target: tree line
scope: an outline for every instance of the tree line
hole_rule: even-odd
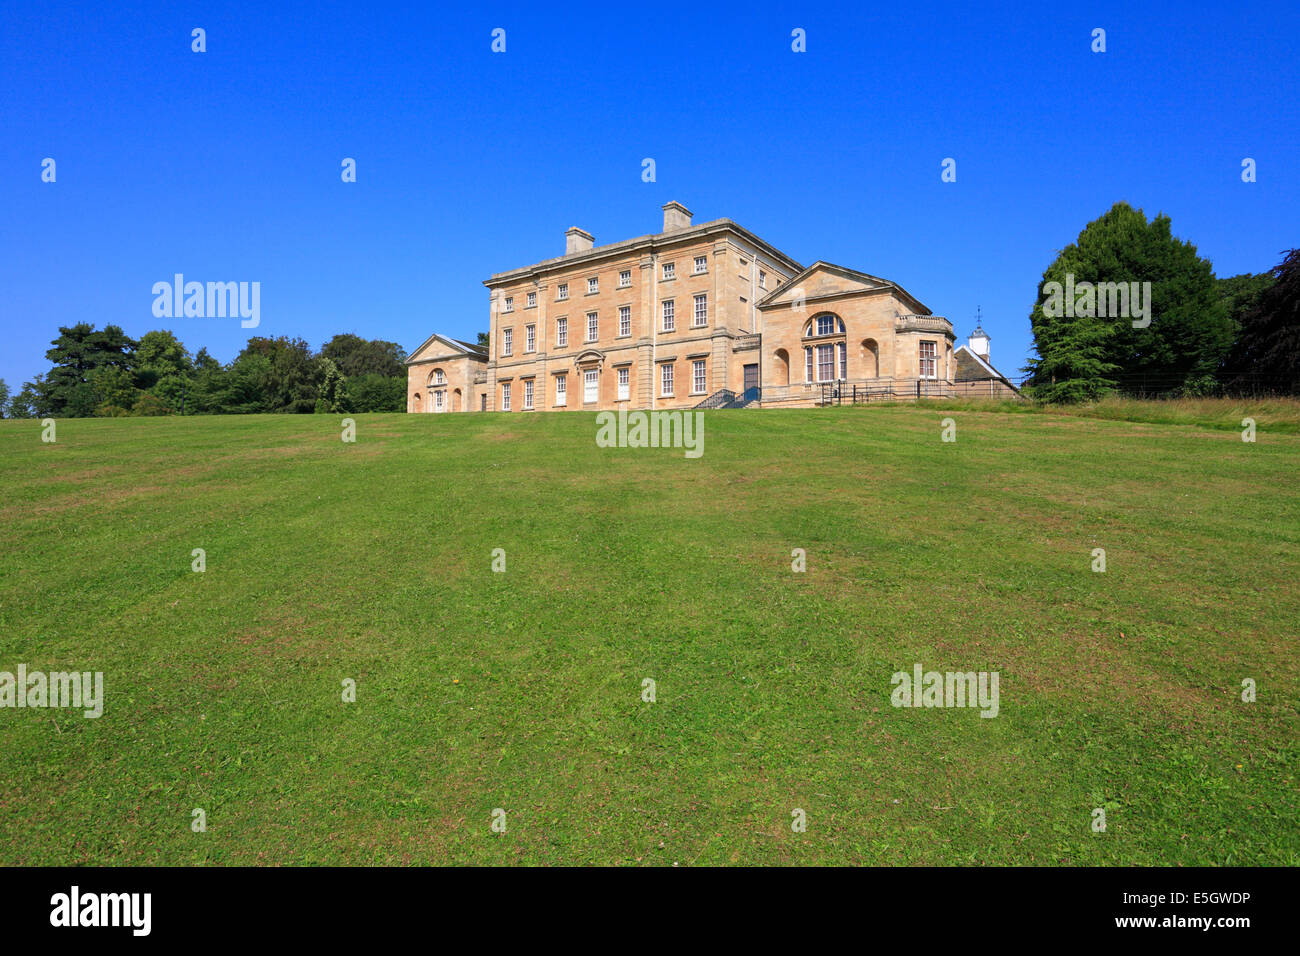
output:
[[[110,417],[191,414],[394,412],[405,411],[407,381],[404,350],[396,343],[364,339],[354,334],[337,334],[314,353],[303,338],[253,337],[231,363],[223,365],[202,348],[193,356],[170,330],[155,330],[134,341],[117,326],[109,324],[99,331],[89,322],[60,328],[46,355],[53,367],[14,393],[0,379],[0,413],[5,417]]]
[[[1121,202],[1085,227],[1075,243],[1063,249],[1044,273],[1030,318],[1036,355],[1026,367],[1025,393],[1049,402],[1092,401],[1111,391],[1170,397],[1254,394],[1297,394],[1300,390],[1300,249],[1284,251],[1281,262],[1268,272],[1217,279],[1209,262],[1199,257],[1195,246],[1173,236],[1170,217],[1159,215],[1149,221],[1143,212]],[[1141,317],[1114,314],[1117,300],[1129,311],[1148,292]]]

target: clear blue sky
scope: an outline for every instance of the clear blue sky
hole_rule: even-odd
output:
[[[1266,270],[1300,240],[1300,57],[1298,4],[1098,4],[1060,12],[1031,4],[1012,11],[929,4],[688,4],[547,5],[544,12],[500,5],[281,4],[0,4],[0,229],[3,235],[0,375],[14,388],[49,366],[43,355],[60,324],[116,322],[134,337],[161,325],[228,362],[251,334],[303,336],[314,348],[338,331],[397,341],[410,351],[435,330],[467,339],[488,325],[486,276],[562,253],[564,229],[578,224],[606,243],[658,230],[664,201],[681,200],[701,221],[728,216],[806,264],[820,258],[895,280],[953,323],[963,342],[981,305],[995,364],[1014,374],[1030,353],[1028,314],[1044,266],[1117,199],[1172,216],[1175,234],[1194,242],[1221,276]],[[150,286],[179,272],[194,280],[261,281],[261,327],[245,331],[235,319],[154,319]],[[340,182],[342,158],[358,160],[358,183]],[[1258,161],[1258,183],[1240,182],[1242,158]],[[507,53],[490,52],[492,28],[507,29]],[[1107,29],[1107,53],[1090,52],[1092,28]],[[207,30],[207,53],[191,53],[191,28]],[[940,162],[957,159],[957,183],[940,183]],[[57,160],[57,183],[40,182],[41,160]],[[657,183],[641,182],[642,158],[657,160]],[[793,28],[807,31],[807,53],[790,52]]]

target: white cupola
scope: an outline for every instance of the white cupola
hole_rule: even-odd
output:
[[[989,357],[989,347],[990,339],[977,320],[977,324],[971,333],[968,340],[968,346],[970,350],[981,358],[987,361]]]

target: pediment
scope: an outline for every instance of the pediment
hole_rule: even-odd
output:
[[[603,365],[606,356],[604,352],[598,349],[588,348],[574,355],[573,362],[576,367],[586,364],[594,364]]]
[[[825,262],[819,261],[785,283],[758,303],[759,308],[768,308],[793,303],[801,297],[806,302],[861,293],[874,293],[894,288],[893,284],[886,280]]]
[[[412,364],[423,361],[464,357],[479,361],[486,361],[486,356],[471,349],[464,344],[449,337],[434,333],[407,358],[407,364]]]

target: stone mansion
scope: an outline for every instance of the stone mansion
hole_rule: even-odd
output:
[[[564,255],[489,277],[490,327],[488,348],[434,333],[408,357],[408,410],[415,412],[594,410],[761,406],[806,406],[838,401],[930,395],[1015,395],[1017,389],[989,363],[987,336],[977,327],[968,344],[956,347],[952,325],[894,282],[823,261],[805,267],[731,220],[717,219],[696,226],[685,206],[673,201],[663,207],[663,231],[598,247],[584,229],[569,228]]]

